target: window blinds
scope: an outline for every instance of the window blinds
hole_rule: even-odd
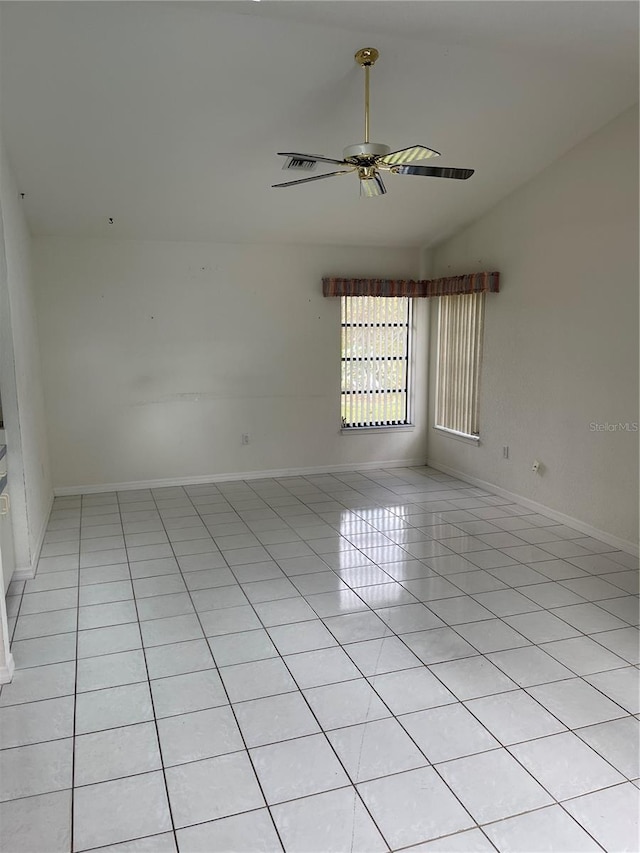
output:
[[[364,427],[401,425],[409,422],[408,399],[409,344],[411,321],[411,300],[403,297],[358,297],[342,296],[341,301],[342,367],[341,390],[342,427]]]
[[[479,436],[479,390],[483,335],[485,297],[482,293],[439,297],[437,382],[436,393],[436,426],[466,435]]]

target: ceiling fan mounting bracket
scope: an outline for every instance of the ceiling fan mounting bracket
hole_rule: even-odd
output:
[[[374,65],[379,56],[379,51],[374,48],[367,47],[357,51],[354,58],[357,63],[363,67],[369,67]]]

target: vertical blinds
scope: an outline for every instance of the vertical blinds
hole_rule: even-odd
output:
[[[388,426],[409,423],[408,402],[409,339],[411,322],[411,300],[405,297],[360,297],[342,296],[341,301],[341,348],[342,352],[341,403],[342,427]]]
[[[479,436],[479,386],[483,336],[485,295],[483,293],[439,297],[437,388],[436,393],[436,426],[471,436]]]

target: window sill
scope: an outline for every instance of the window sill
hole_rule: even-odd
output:
[[[480,444],[480,437],[459,432],[435,425],[432,428],[452,439],[477,446]]]
[[[415,425],[411,424],[404,424],[400,425],[379,426],[363,427],[342,427],[340,431],[342,435],[351,434],[373,433],[398,432],[414,431]]]

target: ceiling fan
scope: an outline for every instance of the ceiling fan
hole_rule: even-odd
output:
[[[346,167],[340,170],[273,185],[275,187],[288,187],[320,180],[335,176],[357,172],[360,183],[360,195],[366,197],[380,196],[387,192],[380,173],[384,171],[402,175],[414,175],[467,180],[475,171],[470,169],[416,165],[414,163],[440,156],[439,152],[423,146],[417,145],[391,152],[388,145],[369,142],[369,80],[370,70],[380,55],[376,48],[364,48],[357,51],[354,59],[365,71],[365,113],[364,142],[346,147],[343,151],[343,159],[339,160],[322,156],[294,153],[279,152],[278,156],[288,157],[299,168],[312,168],[317,161],[326,162]]]

